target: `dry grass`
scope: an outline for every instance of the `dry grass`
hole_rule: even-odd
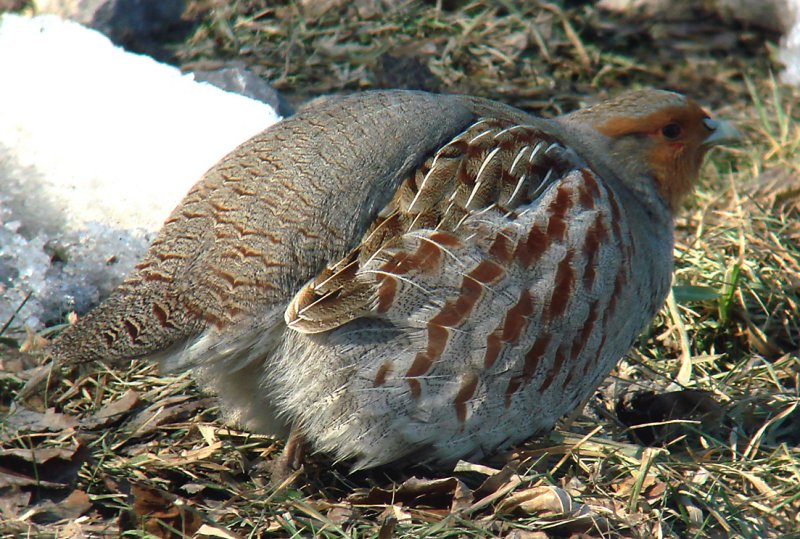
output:
[[[296,102],[318,94],[383,86],[421,87],[489,96],[548,115],[625,88],[642,85],[669,87],[695,96],[744,131],[747,141],[738,149],[718,151],[707,165],[697,195],[677,222],[676,279],[673,297],[653,325],[586,406],[545,440],[534,441],[483,466],[464,463],[451,475],[415,474],[426,479],[414,482],[401,473],[347,474],[322,462],[308,468],[293,485],[276,490],[264,465],[281,450],[279,442],[226,428],[219,422],[213,400],[198,395],[187,377],[165,379],[143,364],[51,379],[48,393],[27,399],[30,415],[9,414],[0,435],[0,516],[8,533],[36,536],[116,534],[120,523],[131,537],[197,530],[215,536],[432,537],[746,537],[800,536],[800,411],[798,407],[800,328],[800,138],[798,92],[778,85],[770,75],[768,36],[723,25],[708,17],[670,23],[618,18],[581,3],[497,2],[384,3],[377,0],[307,2],[319,11],[313,15],[294,1],[275,2],[196,0],[190,7],[203,22],[176,53],[186,66],[243,60]],[[35,358],[15,351],[20,344],[36,344],[31,336],[5,335],[0,355],[0,395],[5,409],[33,372]],[[151,488],[177,495],[177,505]]]

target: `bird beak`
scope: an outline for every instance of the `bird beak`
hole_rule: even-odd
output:
[[[703,123],[711,132],[703,141],[702,145],[708,148],[719,145],[723,145],[737,142],[741,140],[741,135],[738,130],[729,123],[725,121],[714,120],[710,118],[706,118]]]

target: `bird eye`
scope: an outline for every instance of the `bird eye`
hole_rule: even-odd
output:
[[[680,125],[676,123],[670,123],[662,128],[661,132],[664,137],[669,140],[674,140],[678,138],[682,133],[682,129]]]

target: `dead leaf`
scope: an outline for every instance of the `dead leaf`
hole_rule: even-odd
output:
[[[203,523],[197,531],[195,535],[199,536],[218,537],[224,539],[238,539],[241,537],[221,527]]]
[[[393,522],[392,529],[393,530],[395,524],[410,524],[412,520],[412,516],[410,512],[405,509],[401,504],[391,504],[386,507],[379,517],[379,519],[384,521],[384,524]]]
[[[62,518],[67,518],[74,519],[88,511],[92,505],[88,495],[84,491],[75,489],[68,497],[58,504],[60,508],[65,516]]]
[[[203,524],[201,515],[197,511],[180,501],[178,497],[156,489],[141,485],[131,484],[132,510],[121,514],[119,523],[121,531],[132,530],[141,530],[161,539],[182,539],[187,536],[192,536]]]
[[[518,466],[518,462],[513,462],[508,464],[499,472],[489,477],[476,490],[474,496],[477,501],[469,508],[469,512],[473,512],[488,506],[497,500],[502,498],[521,484],[522,480],[516,472]]]
[[[0,447],[0,462],[2,462],[4,457],[14,457],[31,463],[44,464],[54,459],[70,460],[75,454],[79,447],[77,445],[73,447],[57,447],[35,448],[4,448]]]
[[[21,378],[25,379],[27,378],[23,373],[30,371],[39,365],[35,360],[35,356],[23,353],[19,351],[17,346],[7,345],[0,339],[0,373],[7,374],[19,374]]]
[[[526,514],[547,515],[567,515],[572,513],[575,509],[571,496],[563,489],[553,486],[537,486],[513,494],[502,501],[498,506],[496,512],[509,514],[517,512]]]
[[[84,525],[87,524],[91,527],[91,523],[86,523],[74,520],[69,522],[65,525],[57,529],[56,536],[60,539],[85,539],[88,537],[93,537],[88,530],[84,531]]]
[[[56,489],[63,489],[68,488],[68,484],[49,481],[32,476],[16,472],[0,467],[0,488],[4,489],[9,487],[13,488],[18,487],[40,487]]]
[[[540,531],[521,530],[517,529],[512,531],[503,539],[548,539],[549,536],[544,532]]]
[[[47,432],[60,432],[67,429],[78,427],[78,419],[71,416],[55,412],[54,408],[49,408],[43,413],[12,404],[11,410],[4,420],[2,432],[0,432],[0,440],[8,440],[17,437],[21,433],[25,434]]]
[[[28,515],[29,519],[39,524],[44,524],[67,520],[73,520],[81,516],[92,508],[92,503],[86,493],[80,490],[74,490],[65,498],[57,503],[50,500],[46,500],[32,507]]]
[[[18,487],[4,488],[0,492],[0,520],[9,520],[16,519],[21,509],[27,508],[31,499],[31,492],[23,490]]]
[[[683,510],[688,517],[692,525],[699,529],[703,524],[705,518],[702,509],[697,506],[689,496],[681,494],[677,496],[677,503],[681,505]]]
[[[197,483],[187,483],[183,485],[180,489],[191,495],[193,495],[203,491],[207,488],[205,485]]]
[[[26,326],[25,328],[26,334],[26,338],[20,346],[19,351],[23,353],[32,353],[39,352],[45,349],[49,342],[46,338],[42,337]]]
[[[640,495],[647,501],[651,503],[657,501],[667,489],[667,484],[662,481],[653,474],[647,474],[641,485]],[[638,478],[635,476],[629,476],[621,481],[613,483],[611,488],[622,497],[628,497],[632,491]]]
[[[378,539],[391,539],[394,535],[395,529],[397,525],[397,519],[391,514],[385,517],[382,523],[378,533]]]
[[[558,487],[550,485],[540,485],[516,493],[503,500],[497,507],[496,513],[501,514],[534,515],[553,519],[553,523],[548,527],[561,532],[582,533],[592,530],[597,531],[603,531],[611,529],[609,518],[602,513],[614,514],[603,506],[591,506],[587,504],[575,502],[566,491]]]
[[[35,486],[40,488],[63,489],[76,482],[78,471],[89,456],[88,448],[77,444],[70,447],[22,448],[0,448],[0,486]]]
[[[86,429],[92,430],[108,426],[113,423],[119,420],[123,414],[130,412],[139,402],[139,394],[133,390],[128,390],[119,398],[107,404],[99,409],[91,416],[84,418],[81,422],[81,426]]]
[[[61,369],[55,368],[52,362],[44,365],[29,369],[20,373],[20,377],[26,381],[24,386],[18,391],[15,397],[16,402],[25,402],[48,387],[52,386],[62,377]]]
[[[402,483],[398,488],[386,488],[374,487],[366,492],[360,491],[352,494],[346,499],[354,504],[373,505],[387,505],[398,503],[408,506],[424,505],[429,507],[450,508],[453,502],[453,497],[461,481],[454,477],[431,479],[423,479],[412,477]]]
[[[457,480],[456,486],[453,495],[452,503],[450,509],[451,512],[457,512],[470,508],[474,500],[473,491],[464,484],[461,480]]]
[[[353,519],[354,515],[354,507],[350,504],[336,504],[328,510],[326,515],[329,520],[335,524],[343,527]]]
[[[188,395],[176,395],[162,400],[146,408],[129,423],[128,427],[131,433],[131,437],[141,437],[157,430],[163,424],[176,421],[183,417],[193,414],[199,410],[210,407],[214,405],[214,399],[210,398],[195,399]]]
[[[517,31],[502,35],[497,42],[493,44],[495,50],[507,57],[507,62],[511,63],[517,59],[519,55],[529,47],[530,43],[528,32],[524,31]]]
[[[517,467],[516,463],[510,463],[505,466],[498,472],[488,477],[475,491],[475,495],[477,499],[485,497],[499,490],[504,486],[508,484],[517,473]]]

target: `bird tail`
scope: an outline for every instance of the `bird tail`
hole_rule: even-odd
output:
[[[153,355],[182,342],[204,330],[205,322],[201,319],[172,320],[170,316],[182,311],[173,307],[174,300],[154,299],[153,290],[137,281],[138,289],[132,289],[124,283],[103,303],[77,322],[69,327],[46,348],[45,353],[55,361],[64,366],[81,364],[99,360],[114,363],[126,360]]]

